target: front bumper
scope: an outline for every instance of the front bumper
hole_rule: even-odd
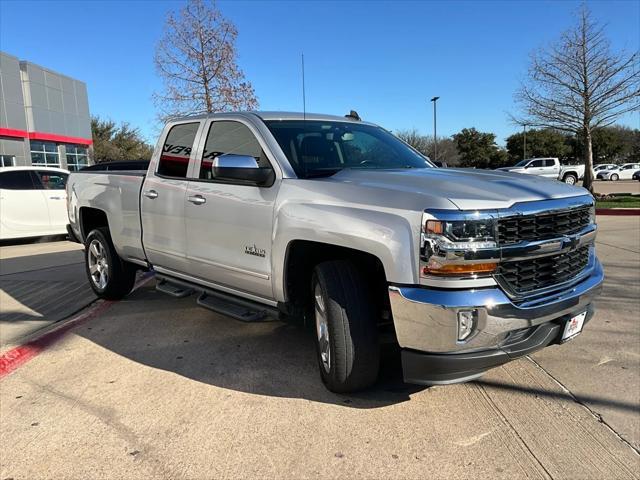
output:
[[[516,357],[514,348],[526,354],[556,341],[561,322],[586,310],[590,319],[593,313],[593,300],[601,291],[604,274],[600,262],[595,258],[589,276],[571,288],[535,301],[514,304],[500,288],[489,288],[470,290],[451,290],[393,286],[389,287],[391,306],[398,343],[403,349],[403,365],[405,380],[411,383],[431,384],[463,381],[479,376],[487,369],[504,363]],[[463,343],[457,340],[457,311],[475,309],[477,316],[474,331]],[[514,338],[518,340],[514,346]]]

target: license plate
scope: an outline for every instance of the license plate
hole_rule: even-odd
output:
[[[562,342],[567,341],[573,338],[579,334],[582,330],[585,318],[586,318],[587,312],[583,312],[573,317],[566,322],[564,330],[562,337]]]

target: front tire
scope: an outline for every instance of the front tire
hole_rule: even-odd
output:
[[[613,174],[610,176],[610,180],[612,181],[616,181],[620,179],[619,178],[618,174]]]
[[[356,266],[349,261],[337,260],[324,262],[316,266],[312,280],[312,295],[315,319],[317,346],[317,355],[321,377],[327,388],[332,392],[341,393],[353,392],[364,389],[374,384],[377,379],[380,360],[380,352],[374,306],[368,281]]]
[[[118,255],[116,251],[107,228],[102,227],[91,231],[85,241],[85,266],[90,285],[98,297],[111,300],[118,300],[130,293],[134,286],[136,274],[136,268],[131,264],[122,260]]]
[[[574,185],[576,184],[578,179],[577,178],[575,175],[571,174],[567,174],[564,178],[564,183],[568,184],[569,185]]]

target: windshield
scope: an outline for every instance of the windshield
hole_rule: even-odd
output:
[[[332,175],[345,168],[364,169],[429,168],[433,166],[427,159],[413,150],[393,135],[382,128],[369,125],[349,122],[331,121],[276,120],[265,122],[279,144],[299,178],[308,178]]]
[[[519,162],[514,166],[516,167],[520,167],[524,166],[531,160],[527,159],[526,159]]]

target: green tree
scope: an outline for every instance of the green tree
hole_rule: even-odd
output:
[[[571,154],[571,148],[566,143],[566,135],[558,131],[550,129],[535,129],[526,132],[526,152],[527,158],[546,157],[557,157],[563,161]],[[509,157],[510,164],[523,159],[524,149],[524,136],[523,132],[519,132],[508,137],[506,141],[506,147]]]
[[[153,152],[153,147],[146,143],[140,134],[139,129],[131,127],[128,123],[122,123],[118,125],[111,120],[102,119],[96,115],[91,118],[91,125],[93,141],[93,159],[96,163],[119,160],[146,160],[150,159]]]
[[[497,168],[505,165],[509,159],[506,151],[498,147],[495,141],[496,137],[493,133],[480,132],[473,128],[465,128],[458,133],[452,136],[456,146],[460,159],[460,166],[464,167],[487,168]]]

